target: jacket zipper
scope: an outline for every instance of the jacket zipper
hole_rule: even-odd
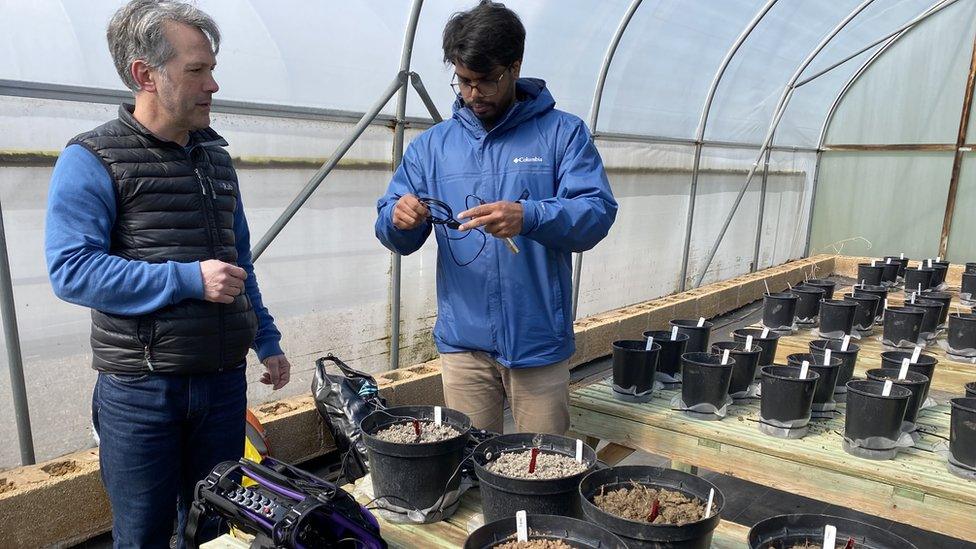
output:
[[[216,259],[216,247],[214,242],[213,233],[216,223],[214,219],[215,215],[211,208],[215,203],[215,194],[211,179],[203,175],[198,167],[194,166],[194,171],[200,185],[203,198],[202,202],[205,216],[207,220],[207,234],[211,257]],[[218,304],[218,366],[218,371],[222,371],[224,364],[224,307]],[[207,186],[210,190],[210,196],[209,201],[207,194]],[[192,158],[190,158],[191,165],[193,163]]]

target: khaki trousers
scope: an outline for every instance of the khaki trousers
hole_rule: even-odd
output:
[[[463,412],[470,417],[473,427],[502,433],[504,423],[504,400],[507,394],[518,432],[545,433],[563,435],[569,428],[569,399],[568,386],[570,378],[569,360],[546,366],[516,369],[508,369],[483,352],[442,353],[442,380],[447,407]]]

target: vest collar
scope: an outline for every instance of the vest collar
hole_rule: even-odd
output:
[[[119,108],[119,118],[121,122],[139,134],[158,143],[168,146],[180,147],[180,145],[174,142],[162,139],[154,134],[133,116],[135,105],[130,103],[122,103]],[[228,142],[211,128],[202,129],[190,132],[187,148],[214,146],[228,146]]]

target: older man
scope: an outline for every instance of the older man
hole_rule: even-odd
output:
[[[248,230],[235,171],[224,140],[209,127],[212,96],[219,90],[213,75],[221,36],[211,17],[191,5],[173,1],[135,0],[118,10],[108,26],[107,39],[120,78],[134,92],[134,105],[122,104],[118,118],[72,139],[57,162],[50,185],[46,232],[46,253],[52,287],[61,299],[91,308],[93,367],[99,372],[92,400],[93,423],[100,441],[101,474],[113,508],[113,534],[116,547],[168,547],[176,514],[182,532],[194,485],[218,462],[240,458],[243,449],[246,401],[245,358],[252,346],[267,369],[261,381],[277,389],[288,383],[290,365],[279,347],[280,334],[262,301],[252,267]]]

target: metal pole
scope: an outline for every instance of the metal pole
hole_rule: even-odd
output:
[[[35,458],[27,395],[26,391],[22,357],[7,248],[2,216],[2,208],[0,208],[0,312],[2,319],[14,409],[22,465],[30,465],[35,463]]]
[[[963,150],[966,141],[970,115],[973,106],[974,94],[974,87],[976,87],[976,38],[974,38],[972,54],[964,96],[956,146],[950,178],[948,194],[939,246],[939,256],[947,257],[948,242],[954,213],[961,169]]]
[[[771,150],[767,148],[765,158],[763,173],[761,181],[761,186],[760,199],[758,213],[758,223],[755,241],[754,254],[751,271],[754,272],[759,269],[759,261],[761,242],[762,229],[767,187],[767,182],[769,170],[769,165]]]
[[[390,84],[381,97],[363,116],[354,128],[351,134],[342,141],[333,154],[313,176],[262,237],[252,250],[252,260],[256,261],[286,225],[334,168],[371,123],[396,92],[405,87],[407,73],[400,73]]]
[[[819,183],[819,177],[827,131],[840,104],[853,85],[871,65],[899,40],[911,31],[917,23],[939,12],[946,7],[956,2],[956,0],[950,0],[935,3],[912,21],[910,25],[904,26],[901,31],[890,38],[869,58],[861,66],[848,80],[836,97],[826,115],[820,131],[817,148],[817,159],[814,173],[811,202],[808,214],[808,224],[804,255],[809,255],[811,247],[813,216]]]
[[[695,149],[692,172],[692,179],[689,191],[688,211],[685,227],[685,236],[679,285],[677,291],[684,291],[686,287],[693,225],[704,136],[708,115],[719,84],[732,59],[747,38],[758,24],[778,0],[768,0],[764,6],[758,11],[742,31],[727,52],[713,78],[700,114],[699,122],[695,133]]]
[[[616,50],[623,35],[633,16],[643,0],[633,0],[620,22],[612,38],[604,57],[592,100],[589,121],[589,125],[594,141],[597,128],[599,112],[608,71]],[[577,319],[583,252],[575,254],[573,261],[572,288],[572,299],[571,314],[573,319]]]
[[[390,359],[391,369],[397,369],[399,365],[401,285],[402,262],[400,254],[393,252],[391,262],[391,318]],[[400,89],[397,97],[392,155],[393,157],[392,168],[394,172],[398,169],[402,160],[404,145],[405,115],[408,89],[405,84]],[[423,0],[414,0],[409,17],[402,48],[400,66],[400,74],[406,76],[409,72],[410,64],[416,31]]]
[[[430,114],[435,124],[443,121],[443,119],[426,89],[419,75],[414,72],[409,72],[411,84],[414,88]]]
[[[775,110],[773,118],[757,157],[726,219],[720,232],[713,245],[703,268],[696,282],[695,287],[699,287],[707,274],[707,270],[714,258],[741,201],[746,192],[766,149],[771,143],[773,135],[785,111],[794,90],[794,86],[800,75],[820,52],[846,25],[875,0],[864,0],[827,34],[820,42],[807,56],[794,73],[786,85]]]

